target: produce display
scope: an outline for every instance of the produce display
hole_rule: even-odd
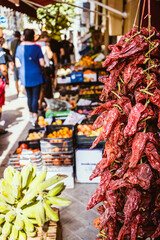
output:
[[[47,137],[48,138],[68,138],[72,137],[73,131],[74,130],[67,128],[69,127],[63,127],[57,131],[53,131],[53,132],[48,134]]]
[[[58,166],[63,165],[71,165],[72,163],[73,156],[72,155],[68,155],[60,154],[56,156],[54,154],[54,156],[51,154],[43,154],[43,161],[46,166],[50,165],[54,165]]]
[[[38,131],[40,132],[34,132],[36,131],[33,132],[28,134],[27,139],[28,140],[35,140],[40,139],[44,137],[44,132]]]
[[[64,69],[65,68],[60,68],[59,70],[58,68],[57,75],[60,76],[65,76],[70,74],[71,73],[71,69],[70,68]]]
[[[27,144],[23,143],[16,149],[16,152],[17,154],[21,154],[24,149],[25,149],[34,153],[36,153],[40,151],[39,149],[35,149],[29,148]]]
[[[109,46],[110,53],[107,57],[103,65],[110,72],[109,76],[105,76],[100,79],[104,86],[100,99],[106,102],[95,109],[93,114],[100,114],[93,125],[93,131],[102,127],[102,131],[93,143],[91,149],[95,147],[102,140],[106,141],[102,160],[97,164],[90,177],[91,180],[100,175],[100,182],[97,189],[90,198],[88,202],[87,209],[91,209],[98,204],[101,203],[97,208],[100,215],[94,222],[94,226],[100,231],[96,240],[131,240],[151,238],[160,238],[160,138],[160,56],[160,33],[152,26],[147,28],[133,28],[114,45]]]
[[[87,56],[83,57],[82,58],[77,64],[79,66],[89,66],[94,64],[94,62],[92,58],[93,57]]]
[[[40,127],[46,127],[44,126],[48,125],[48,123],[43,116],[39,116],[38,119],[38,121],[37,122]]]
[[[102,128],[101,128],[94,130],[92,129],[92,125],[88,124],[90,125],[86,124],[79,124],[77,127],[77,132],[78,130],[77,135],[79,136],[86,135],[84,136],[89,137],[98,136],[101,132]]]
[[[0,239],[3,240],[7,239],[18,240],[24,240],[28,237],[33,237],[37,234],[36,230],[36,226],[43,227],[44,223],[50,220],[57,222],[60,219],[51,206],[52,205],[66,206],[70,204],[70,200],[57,197],[65,188],[64,183],[55,184],[63,179],[68,176],[58,174],[45,181],[47,172],[42,170],[37,176],[36,174],[36,168],[29,164],[23,168],[21,172],[17,171],[12,166],[7,167],[4,171],[3,177],[0,181],[0,230],[1,228]],[[54,185],[50,191],[46,189]]]

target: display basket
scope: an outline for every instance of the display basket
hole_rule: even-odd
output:
[[[40,133],[38,132],[42,133],[43,136],[41,138],[41,135],[39,139],[44,137],[45,132],[45,128],[44,127],[40,128],[40,126],[38,129],[38,127],[34,129],[29,129],[28,134],[26,139],[28,142],[27,138],[30,136],[28,135],[32,133],[36,132],[34,133]],[[28,141],[33,141],[31,139]],[[37,139],[32,139],[35,140],[39,140]]]
[[[43,166],[47,166],[45,167],[52,166],[63,166],[61,165],[66,166],[73,165],[74,163],[74,155],[73,153],[69,154],[60,154],[56,155],[45,153],[47,154],[42,154],[42,158]]]
[[[48,125],[46,126],[45,137],[44,137],[46,141],[47,139],[49,143],[51,140],[58,139],[56,140],[60,139],[64,141],[70,142],[68,141],[73,141],[74,127],[73,125]],[[68,127],[69,130],[72,130],[72,136],[69,138],[47,138],[47,135],[54,132],[55,130],[56,132],[63,128],[65,127]]]
[[[9,155],[8,165],[11,165],[16,168],[20,170],[20,169],[26,165],[31,162],[32,164],[37,166],[37,168],[41,168],[42,166],[42,161],[40,147],[40,141],[38,140],[32,140],[28,141],[22,141],[18,142],[18,147],[14,153]],[[16,152],[17,150],[23,143],[27,144],[28,148],[29,149],[23,149],[21,153],[18,153]],[[32,149],[33,151],[29,150]]]

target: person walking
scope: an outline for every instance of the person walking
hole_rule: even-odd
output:
[[[14,76],[15,84],[17,92],[17,96],[21,97],[25,97],[24,93],[24,89],[25,89],[23,85],[20,86],[20,90],[19,87],[19,82],[18,84],[19,78],[19,70],[15,65],[15,56],[16,50],[18,46],[21,42],[20,38],[21,36],[19,31],[15,31],[14,35],[14,39],[15,40],[11,41],[10,48],[10,53],[13,59],[14,63]]]
[[[71,62],[70,60],[69,47],[69,41],[65,38],[67,38],[65,34],[64,38],[65,39],[61,41],[60,56],[62,67],[67,64]]]
[[[47,99],[53,98],[52,83],[52,70],[50,66],[50,62],[53,58],[54,60],[54,61],[57,65],[57,61],[56,54],[52,52],[49,43],[49,37],[47,32],[45,31],[43,31],[37,43],[41,48],[44,58],[45,62],[44,71],[47,79],[47,83],[42,85],[41,88],[39,103],[39,108],[41,111],[42,107],[42,103],[44,99],[44,97],[49,98]]]
[[[30,114],[30,120],[32,121],[33,125],[37,119],[38,113],[38,102],[40,95],[41,86],[44,82],[44,80],[42,68],[44,68],[44,64],[45,64],[43,55],[40,46],[33,42],[34,40],[34,30],[32,29],[25,29],[24,32],[24,41],[18,46],[16,51],[15,58],[16,67],[19,68],[20,78],[22,85],[24,85],[26,90],[28,105],[29,110]]]
[[[0,36],[0,120],[1,122],[2,112],[2,107],[5,103],[5,89],[6,85],[9,85],[8,72],[8,68],[9,66],[12,67],[13,61],[11,56],[7,50],[8,49],[3,48],[3,45],[5,41],[2,34],[2,36]],[[7,133],[7,131],[3,129],[0,128],[0,135],[3,134]]]

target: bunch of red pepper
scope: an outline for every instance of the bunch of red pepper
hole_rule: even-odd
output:
[[[129,240],[144,239],[148,237],[155,238],[160,237],[160,33],[153,26],[149,29],[143,28],[139,31],[135,27],[124,36],[120,40],[117,44],[108,46],[111,52],[107,57],[103,65],[109,71],[109,75],[101,77],[100,81],[104,83],[104,87],[100,99],[106,102],[95,109],[93,114],[100,114],[93,125],[93,130],[102,127],[102,131],[93,143],[91,149],[95,147],[101,140],[106,140],[105,147],[102,160],[97,164],[90,177],[91,180],[96,177],[100,176],[100,182],[97,189],[90,198],[86,209],[90,209],[99,204],[97,208],[100,215],[94,222],[95,227],[99,229],[99,233],[96,239],[121,240]]]

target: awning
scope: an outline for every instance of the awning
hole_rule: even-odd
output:
[[[36,8],[34,8],[30,6],[22,1],[19,2],[19,6],[15,5],[15,3],[16,2],[18,1],[12,0],[13,1],[12,2],[9,2],[11,1],[5,0],[0,0],[0,5],[1,5],[8,8],[12,9],[19,12],[24,13],[31,17],[35,18],[37,17],[36,14]],[[13,2],[14,1],[14,3],[13,3],[12,3]]]

